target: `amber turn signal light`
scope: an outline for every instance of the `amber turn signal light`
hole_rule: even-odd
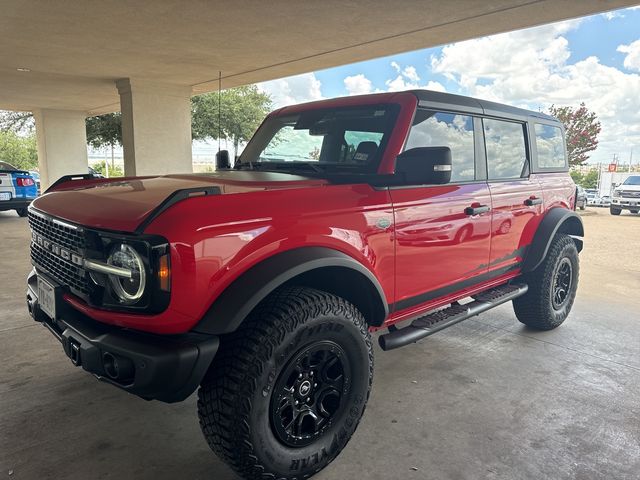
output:
[[[171,274],[169,257],[168,253],[159,257],[157,274],[159,287],[162,290],[168,292],[170,291],[171,279]]]

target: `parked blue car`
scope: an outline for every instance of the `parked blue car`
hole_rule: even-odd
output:
[[[0,161],[0,211],[15,210],[21,218],[27,216],[27,208],[32,200],[36,198],[38,193],[36,182],[33,177],[29,172],[18,169],[6,162]]]

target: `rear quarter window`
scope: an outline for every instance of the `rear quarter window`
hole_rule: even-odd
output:
[[[567,167],[566,155],[562,131],[559,127],[550,125],[536,123],[534,126],[537,155],[537,161],[539,169],[563,169]]]

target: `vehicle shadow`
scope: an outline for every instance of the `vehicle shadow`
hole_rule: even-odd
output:
[[[9,383],[0,378],[0,393],[7,408],[0,420],[0,472],[14,471],[16,478],[38,479],[45,478],[67,479],[78,478],[127,478],[160,480],[176,478],[234,480],[239,479],[209,448],[200,431],[196,410],[196,395],[191,396],[186,402],[171,405],[155,402],[148,402],[100,383],[71,366],[59,366],[63,359],[53,362],[56,375],[48,376],[46,365],[22,365],[34,376],[9,375]],[[60,376],[60,370],[67,371]],[[21,381],[11,381],[12,377]]]

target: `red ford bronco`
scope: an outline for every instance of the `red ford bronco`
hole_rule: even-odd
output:
[[[337,456],[356,429],[368,399],[373,377],[373,349],[370,332],[377,331],[382,351],[405,346],[511,300],[518,320],[531,327],[548,331],[566,320],[576,295],[583,225],[574,211],[576,188],[569,175],[562,124],[550,116],[475,99],[428,91],[411,91],[335,99],[282,108],[268,116],[235,164],[214,173],[107,179],[81,175],[61,178],[29,208],[32,272],[28,279],[27,307],[35,320],[44,324],[60,341],[70,361],[102,380],[143,398],[172,402],[183,401],[197,389],[200,426],[212,450],[246,479],[302,479],[317,473]]]

